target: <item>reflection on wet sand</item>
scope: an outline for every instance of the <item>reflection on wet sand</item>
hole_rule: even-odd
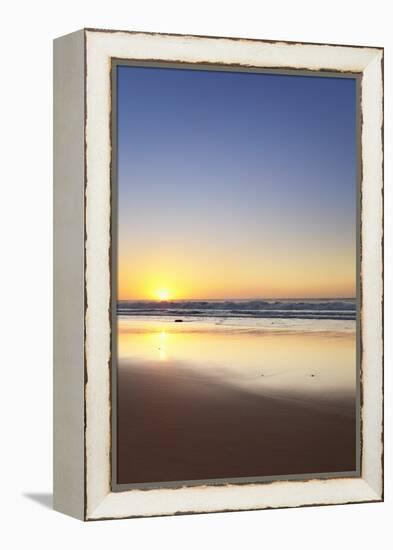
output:
[[[166,321],[125,319],[119,321],[118,342],[118,446],[117,451],[118,483],[127,483],[283,475],[353,471],[356,467],[356,442],[355,399],[356,379],[354,330],[301,331],[275,330],[258,327],[220,326],[206,322],[175,323]]]

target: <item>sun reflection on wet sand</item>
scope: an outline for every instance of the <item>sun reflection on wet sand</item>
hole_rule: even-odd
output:
[[[172,321],[127,318],[119,320],[118,343],[120,365],[131,363],[135,366],[152,365],[156,362],[178,364],[193,371],[194,375],[208,376],[251,391],[276,392],[320,396],[324,398],[353,395],[356,388],[356,358],[355,333],[348,330],[304,331],[266,330],[260,327],[219,326],[208,321],[190,322],[176,324]]]
[[[167,344],[168,336],[167,332],[161,330],[158,334],[158,342],[159,360],[164,361],[168,360],[167,348]]]

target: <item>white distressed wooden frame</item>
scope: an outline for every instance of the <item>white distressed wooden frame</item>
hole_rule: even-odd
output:
[[[383,500],[383,256],[383,50],[379,48],[277,42],[253,40],[93,30],[85,29],[55,40],[54,92],[55,178],[55,240],[54,483],[54,508],[84,520],[302,506],[379,501]],[[111,491],[110,374],[110,184],[111,144],[110,137],[111,91],[110,71],[112,58],[171,62],[224,64],[243,67],[338,71],[361,73],[361,147],[362,151],[361,206],[361,296],[362,340],[361,366],[362,388],[361,421],[362,458],[361,477],[288,481],[142,490]]]

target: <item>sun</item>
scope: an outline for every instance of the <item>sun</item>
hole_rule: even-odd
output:
[[[159,289],[154,292],[156,298],[161,301],[165,301],[169,300],[170,296],[170,293],[168,289]]]

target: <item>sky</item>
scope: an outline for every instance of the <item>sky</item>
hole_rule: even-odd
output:
[[[122,66],[117,68],[118,212],[118,299],[197,299],[354,297],[356,289],[356,80],[348,78]]]

